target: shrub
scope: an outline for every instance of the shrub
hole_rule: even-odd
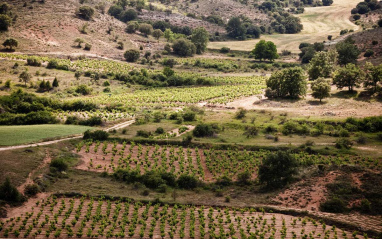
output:
[[[90,139],[94,140],[98,140],[102,141],[103,140],[107,140],[110,134],[105,131],[101,130],[92,131],[88,130],[84,132],[83,139],[85,140]]]
[[[7,31],[9,27],[10,27],[12,23],[12,19],[7,15],[3,14],[0,14],[0,31]]]
[[[349,139],[343,138],[339,138],[341,139],[336,140],[335,145],[336,148],[340,149],[344,148],[346,149],[350,149],[353,145],[353,144]]]
[[[148,138],[152,135],[151,132],[143,130],[138,130],[136,136],[146,138]]]
[[[320,204],[320,210],[326,212],[338,213],[342,213],[346,211],[346,205],[344,201],[336,197],[325,201],[325,202]]]
[[[48,60],[47,68],[50,69],[57,69],[59,65],[57,60],[53,59],[49,61]]]
[[[135,62],[139,59],[140,55],[140,52],[139,51],[134,49],[129,49],[131,50],[127,50],[124,54],[124,59],[125,57],[126,61],[131,62]]]
[[[153,31],[153,29],[152,25],[144,23],[142,24],[140,24],[139,29],[139,30],[146,38],[149,35],[151,35]]]
[[[292,181],[293,177],[297,172],[298,163],[294,156],[288,152],[278,151],[278,152],[270,154],[265,158],[259,168],[259,179],[260,183],[265,184],[269,188],[278,188],[282,187],[286,185]]]
[[[92,89],[87,86],[82,84],[82,85],[77,86],[77,89],[76,87],[75,92],[83,95],[89,95],[91,93]]]
[[[90,20],[93,16],[95,12],[93,8],[89,6],[81,6],[77,11],[77,16],[86,20]]]
[[[193,189],[197,187],[198,185],[198,180],[194,177],[189,175],[185,175],[183,174],[178,178],[177,183],[180,188],[187,189]]]
[[[254,137],[258,135],[259,129],[255,126],[247,126],[245,131],[244,134],[244,135],[248,138]]]
[[[102,118],[97,116],[93,116],[88,119],[79,121],[79,123],[80,125],[93,126],[101,125],[102,123]]]
[[[213,134],[218,130],[213,125],[209,124],[208,124],[200,123],[202,124],[198,124],[193,131],[193,135],[196,137],[209,137],[213,136]]]
[[[374,55],[374,51],[370,49],[366,50],[366,52],[364,53],[364,57],[370,57]]]
[[[182,116],[185,121],[195,121],[196,117],[196,113],[191,111],[188,111],[184,113],[183,114]]]
[[[86,43],[84,49],[85,50],[90,51],[92,47],[92,45],[88,43]]]
[[[226,47],[223,47],[220,49],[220,53],[229,53],[230,52],[230,48]]]
[[[196,53],[196,48],[194,44],[190,41],[186,39],[182,38],[177,40],[173,43],[172,49],[173,47],[174,54],[178,55],[183,57],[192,56]]]
[[[62,159],[55,159],[53,160],[52,160],[50,164],[50,168],[53,168],[60,172],[65,171],[68,169],[68,166],[66,162]]]
[[[245,116],[247,112],[247,110],[243,108],[239,108],[235,115],[235,118],[238,119],[243,119]]]
[[[14,185],[13,186],[9,178],[6,178],[5,182],[1,185],[0,186],[0,200],[2,200],[10,202],[19,202],[23,199],[21,194]]]
[[[165,132],[163,128],[162,127],[158,127],[155,132],[157,134],[163,134]]]
[[[27,196],[33,196],[37,194],[40,190],[39,186],[36,184],[30,184],[26,185],[26,186],[24,190],[24,194]]]
[[[15,49],[18,45],[18,41],[12,38],[9,38],[5,40],[2,45],[5,47],[9,47],[10,50],[13,50],[14,47]]]
[[[240,184],[248,184],[250,179],[251,179],[251,175],[249,171],[244,171],[246,172],[242,172],[238,174],[237,179]]]

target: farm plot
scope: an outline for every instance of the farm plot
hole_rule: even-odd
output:
[[[77,169],[99,172],[105,172],[112,173],[120,169],[140,172],[141,174],[155,170],[170,172],[177,176],[184,174],[191,175],[205,182],[213,182],[224,176],[236,180],[239,174],[246,171],[250,172],[252,179],[256,178],[258,167],[261,163],[263,158],[271,152],[267,151],[223,150],[188,148],[184,148],[181,146],[175,146],[143,145],[134,143],[130,144],[125,143],[121,144],[104,142],[82,142],[77,145],[76,152],[82,156],[83,163]],[[333,164],[337,165],[346,164],[353,164],[363,166],[369,168],[381,168],[380,161],[368,158],[343,156],[330,156],[310,155],[303,153],[295,154],[301,166],[305,166],[317,164]]]
[[[52,196],[36,203],[32,209],[24,214],[12,218],[2,219],[0,223],[0,237],[66,238],[75,236],[79,238],[91,238],[95,237],[108,238],[206,238],[318,238],[356,238],[360,239],[367,238],[366,234],[360,235],[356,232],[351,233],[307,217],[303,218],[274,213],[268,213],[261,209],[258,211],[253,208],[231,208],[199,207],[187,205],[175,205],[132,202],[128,200],[118,201],[90,198],[59,198]]]
[[[107,95],[103,95],[92,97],[84,97],[81,99],[85,102],[89,102],[97,104],[106,105],[124,102],[124,104],[133,107],[153,107],[157,106],[166,107],[177,107],[181,105],[195,104],[204,101],[208,102],[213,101],[214,103],[225,104],[239,98],[260,94],[265,87],[265,82],[260,78],[251,84],[230,85],[226,85],[202,87],[167,88],[156,88],[144,90],[138,90],[133,93],[129,93],[109,96]]]

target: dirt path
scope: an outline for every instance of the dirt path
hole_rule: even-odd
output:
[[[69,137],[57,140],[48,141],[39,143],[37,143],[22,145],[13,146],[5,147],[0,148],[0,152],[3,151],[7,150],[11,150],[25,148],[41,146],[49,145],[54,144],[60,142],[69,140],[82,138],[82,135],[77,136]],[[105,130],[106,131],[116,130],[127,127],[135,122],[135,120],[129,120],[129,121],[118,124],[111,127]]]
[[[24,183],[20,185],[17,189],[21,192],[24,192],[26,186],[34,183],[33,176],[37,171],[43,168],[48,165],[51,161],[51,157],[47,149],[46,151],[46,155],[42,163],[35,169],[31,171],[28,175],[28,177]]]

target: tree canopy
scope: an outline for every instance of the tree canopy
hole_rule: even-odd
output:
[[[202,54],[207,49],[207,45],[209,40],[209,35],[207,31],[204,27],[200,27],[193,30],[191,38],[192,43],[195,45],[197,54]]]
[[[271,76],[266,82],[267,87],[266,92],[266,96],[270,98],[282,97],[283,98],[287,97],[294,98],[298,98],[301,96],[305,96],[307,88],[307,83],[304,76],[304,70],[298,66],[293,68],[285,69],[275,72]]]
[[[345,88],[343,87],[348,87],[349,91],[353,91],[354,87],[359,87],[364,78],[364,73],[360,68],[355,65],[351,63],[350,63],[343,67],[339,68],[334,74],[333,83],[340,89]]]
[[[327,78],[331,76],[332,72],[333,72],[337,62],[338,53],[333,50],[331,50],[327,52],[322,51],[318,52],[316,52],[314,56],[310,62],[308,67],[308,71],[309,79],[312,80],[319,79],[317,78],[322,77]]]
[[[311,86],[312,92],[312,96],[315,98],[320,100],[320,102],[323,101],[321,100],[330,96],[331,87],[328,81],[322,78],[318,78],[318,79],[312,82]]]
[[[252,52],[252,53],[255,57],[255,59],[259,59],[262,60],[267,59],[271,61],[278,58],[277,49],[275,44],[271,41],[260,40],[256,45]]]

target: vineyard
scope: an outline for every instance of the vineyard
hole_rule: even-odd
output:
[[[213,182],[225,176],[237,181],[237,177],[241,172],[250,171],[252,178],[256,178],[257,170],[261,164],[262,160],[269,152],[264,150],[258,151],[251,151],[235,149],[233,150],[222,150],[191,148],[184,148],[181,146],[167,146],[151,145],[151,146],[132,143],[128,145],[125,141],[123,144],[103,142],[87,142],[83,141],[77,145],[76,152],[80,154],[84,163],[78,166],[79,169],[92,171],[113,173],[119,169],[123,169],[131,171],[137,171],[142,174],[155,170],[170,172],[177,176],[184,174],[191,175],[203,181],[209,182]],[[318,164],[335,165],[357,165],[374,169],[380,169],[382,165],[378,160],[364,157],[310,155],[306,153],[294,154],[302,166],[306,166]]]
[[[230,86],[226,85],[219,86],[174,88],[155,88],[143,90],[138,90],[133,93],[127,93],[116,95],[101,95],[93,97],[83,97],[82,101],[103,105],[116,104],[122,102],[126,105],[132,107],[153,107],[157,106],[168,107],[177,107],[181,105],[193,104],[205,101],[209,103],[220,104],[225,104],[241,97],[246,97],[258,94],[260,94],[265,87],[263,78],[257,77],[253,82],[253,84],[247,85],[234,85]],[[67,101],[72,101],[76,99],[71,99]]]
[[[133,115],[130,114],[125,112],[119,112],[116,110],[112,110],[112,112],[103,112],[98,110],[96,111],[91,111],[71,112],[59,112],[54,115],[61,121],[64,122],[66,121],[68,117],[76,117],[80,119],[88,119],[94,117],[99,117],[105,122],[111,122],[121,120],[129,120],[133,118]]]
[[[21,237],[26,238],[65,238],[69,237],[86,238],[185,238],[299,238],[307,239],[320,238],[352,238],[357,239],[368,238],[366,234],[362,235],[356,231],[352,232],[342,230],[334,226],[327,225],[323,222],[306,217],[297,217],[269,212],[262,209],[257,210],[253,208],[227,208],[203,206],[199,207],[190,205],[175,205],[135,202],[128,200],[113,201],[100,198],[70,198],[51,196],[46,199],[38,200],[30,211],[12,218],[0,220],[0,237],[7,238]]]

